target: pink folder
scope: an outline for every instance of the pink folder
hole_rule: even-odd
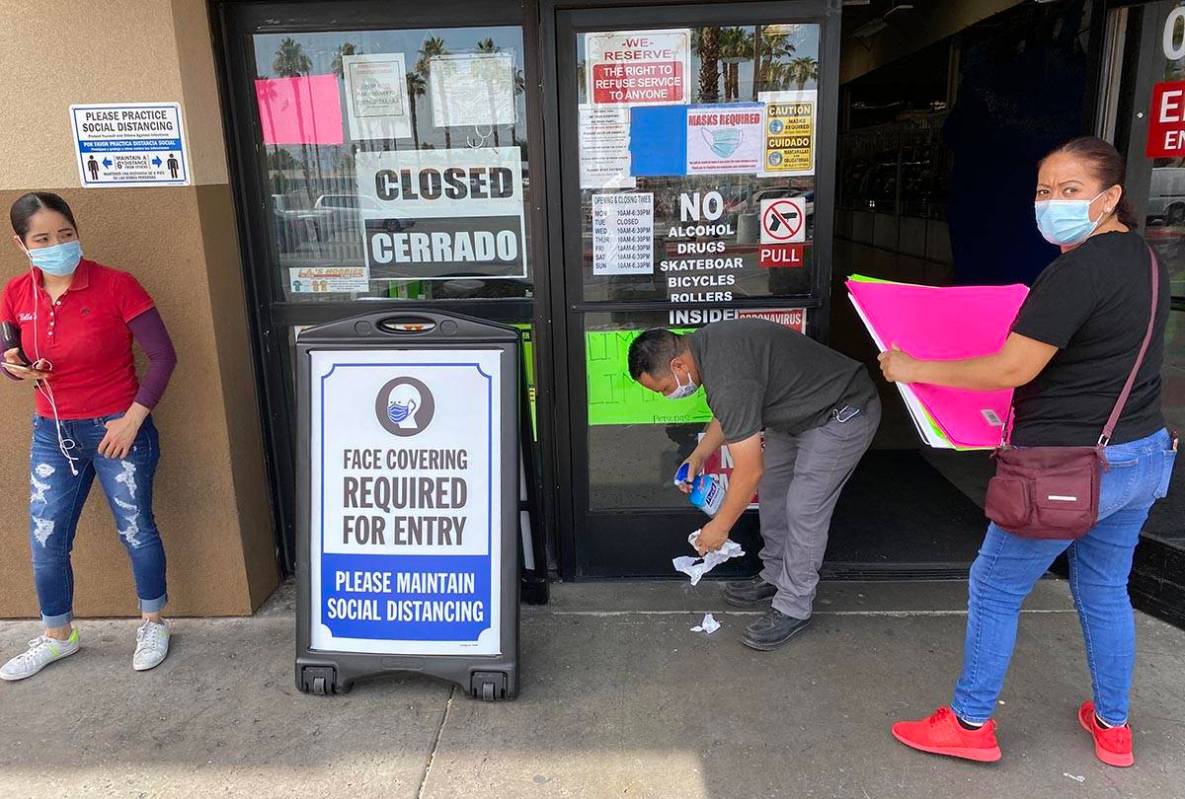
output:
[[[256,79],[255,86],[264,144],[302,144],[339,145],[343,143],[343,127],[338,76],[330,74],[271,79]]]
[[[942,288],[898,283],[870,282],[855,276],[845,284],[871,330],[885,348],[895,344],[914,357],[930,360],[954,360],[993,354],[1002,347],[1028,291],[1024,285],[955,287]],[[1012,390],[978,392],[915,383],[910,387],[924,408],[956,448],[990,448],[998,445],[1012,399]]]

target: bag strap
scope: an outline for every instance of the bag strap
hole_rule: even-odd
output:
[[[1009,407],[1008,414],[1001,432],[1001,441],[999,449],[1008,449],[1011,445],[1012,424],[1014,419],[1014,402],[1010,402]]]
[[[1159,301],[1159,264],[1155,253],[1149,245],[1151,284],[1151,310],[1148,325],[1137,359],[1108,420],[1097,446],[1101,448],[1108,445],[1132,390],[1153,336]]]

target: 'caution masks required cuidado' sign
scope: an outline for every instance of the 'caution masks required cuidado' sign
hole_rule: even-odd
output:
[[[356,156],[356,179],[361,202],[365,251],[371,279],[387,279],[524,278],[527,270],[523,216],[523,190],[521,152],[519,147],[484,148],[360,153]]]
[[[412,350],[394,351],[313,351],[311,355],[311,460],[310,511],[311,649],[413,655],[500,654],[500,462],[500,352]]]

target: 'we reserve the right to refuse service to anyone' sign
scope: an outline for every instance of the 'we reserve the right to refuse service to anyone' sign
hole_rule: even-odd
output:
[[[647,105],[688,103],[690,96],[690,69],[691,31],[686,29],[586,33],[585,37],[588,96],[594,105]]]
[[[311,649],[407,655],[500,654],[500,537],[493,534],[501,518],[500,499],[500,353],[495,350],[408,350],[392,351],[312,351],[310,529]]]

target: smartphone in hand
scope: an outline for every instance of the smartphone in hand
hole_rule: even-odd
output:
[[[14,376],[24,379],[43,379],[48,376],[49,372],[44,362],[40,361],[32,365],[19,364],[6,361],[0,361],[0,366]]]
[[[0,322],[0,354],[4,353],[12,349],[16,349],[18,357],[22,364],[28,364],[29,361],[22,348],[20,342],[20,333],[16,326],[9,322]]]

